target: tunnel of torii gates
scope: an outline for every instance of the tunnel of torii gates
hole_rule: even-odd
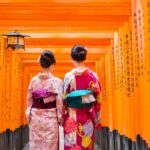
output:
[[[28,130],[25,116],[26,98],[27,89],[30,79],[40,71],[40,67],[37,60],[41,52],[46,49],[50,49],[56,54],[57,62],[53,74],[63,79],[66,72],[70,71],[73,67],[69,54],[72,46],[76,44],[81,44],[86,46],[88,50],[88,55],[86,65],[98,74],[100,82],[102,88],[101,93],[101,101],[102,105],[101,112],[101,122],[103,127],[101,132],[96,132],[95,142],[100,146],[102,150],[147,150],[150,145],[150,32],[150,0],[96,0],[48,0],[43,3],[42,0],[0,0],[0,34],[6,33],[16,30],[20,32],[32,36],[25,39],[26,50],[10,50],[6,49],[6,38],[0,35],[0,150],[20,150],[28,141]]]

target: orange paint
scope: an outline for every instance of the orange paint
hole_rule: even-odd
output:
[[[41,70],[37,60],[41,52],[45,49],[50,49],[56,54],[57,63],[55,67],[54,74],[62,79],[64,78],[65,73],[72,69],[73,67],[70,57],[70,50],[74,44],[84,44],[88,49],[88,55],[86,65],[88,66],[98,74],[102,88],[101,96],[102,106],[102,124],[112,130],[118,130],[119,133],[135,141],[137,134],[140,134],[150,146],[150,121],[149,117],[150,111],[150,91],[150,76],[149,74],[150,70],[149,49],[150,45],[149,36],[149,9],[148,0],[136,0],[132,1],[132,8],[130,0],[81,0],[70,0],[52,0],[44,3],[40,0],[1,0],[0,5],[0,32],[3,33],[14,30],[19,30],[24,33],[31,33],[32,37],[26,39],[26,51],[6,51],[4,47],[4,39],[0,37],[0,122],[4,122],[0,127],[0,132],[4,132],[7,128],[14,130],[20,126],[26,124],[26,119],[24,114],[26,105],[26,91],[31,78]],[[140,16],[139,9],[145,16],[144,20],[139,21],[137,29],[136,27],[135,13]],[[145,32],[141,33],[142,27],[141,29],[140,24],[144,26]],[[138,36],[142,35],[143,39]]]

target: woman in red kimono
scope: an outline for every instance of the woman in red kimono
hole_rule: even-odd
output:
[[[81,45],[77,45],[72,48],[71,55],[75,68],[71,71],[66,74],[64,82],[64,86],[65,100],[64,98],[66,112],[64,124],[64,140],[65,150],[93,150],[94,148],[94,128],[100,128],[100,88],[97,75],[93,72],[87,67],[85,66],[84,62],[86,59],[87,50],[82,46]]]

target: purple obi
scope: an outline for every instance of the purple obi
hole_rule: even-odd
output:
[[[32,107],[33,108],[45,109],[56,108],[56,101],[55,96],[56,98],[57,94],[49,91],[46,89],[40,89],[32,91],[33,104]],[[43,100],[47,98],[53,98],[52,101],[45,102],[45,101]]]

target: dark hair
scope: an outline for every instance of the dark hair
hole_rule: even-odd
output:
[[[72,48],[71,53],[71,55],[72,59],[78,62],[82,62],[82,61],[86,60],[87,51],[85,47],[81,45],[76,45]]]
[[[42,68],[49,68],[51,65],[56,63],[56,60],[54,55],[51,51],[47,50],[43,51],[40,57],[40,64]]]

